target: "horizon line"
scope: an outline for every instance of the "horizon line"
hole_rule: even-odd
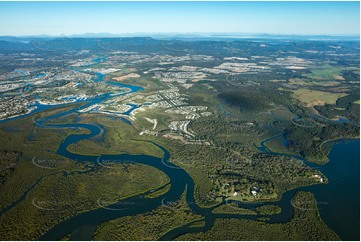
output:
[[[119,33],[97,32],[88,32],[84,33],[62,34],[52,35],[44,33],[40,34],[21,35],[3,34],[0,35],[2,37],[37,37],[41,36],[52,37],[61,37],[81,35],[110,35],[117,36],[128,35],[126,36],[133,35],[145,35],[141,37],[152,37],[148,35],[199,35],[205,37],[208,35],[225,35],[231,37],[236,35],[245,36],[249,35],[260,36],[305,36],[309,37],[318,36],[341,37],[345,36],[350,37],[360,37],[360,33],[338,34],[314,34],[292,33],[258,33],[236,32],[135,32]],[[135,36],[138,37],[140,36]]]

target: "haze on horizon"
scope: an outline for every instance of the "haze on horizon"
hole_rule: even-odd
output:
[[[0,2],[0,35],[24,36],[29,35],[68,35],[90,33],[107,33],[116,34],[139,33],[244,33],[298,35],[360,35],[360,2],[354,2]]]

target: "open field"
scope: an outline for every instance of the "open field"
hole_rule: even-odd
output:
[[[292,78],[288,80],[288,83],[295,85],[306,86],[322,86],[326,87],[335,86],[339,85],[341,83],[338,81],[318,81],[306,79],[296,78]]]
[[[340,98],[349,95],[346,93],[333,93],[314,90],[306,89],[301,88],[303,89],[292,90],[293,94],[292,96],[297,99],[304,103],[307,107],[311,107],[319,105],[331,104],[335,104],[338,99]]]
[[[318,66],[314,68],[311,69],[312,74],[309,77],[316,80],[334,80],[343,81],[344,79],[341,74],[341,72],[343,69],[342,67],[338,67],[327,65],[323,65],[325,66]]]

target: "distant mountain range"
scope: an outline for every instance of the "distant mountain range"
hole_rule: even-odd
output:
[[[207,50],[214,47],[215,42],[223,43],[227,47],[227,43],[240,41],[249,43],[258,42],[273,44],[289,42],[313,42],[317,41],[319,50],[327,41],[340,42],[359,42],[355,44],[359,45],[360,36],[321,36],[281,35],[253,35],[217,34],[213,33],[208,35],[195,33],[189,34],[175,34],[171,35],[165,34],[155,34],[145,37],[145,34],[139,32],[139,37],[132,35],[126,36],[108,35],[104,33],[98,34],[92,34],[88,34],[67,36],[49,36],[45,35],[37,36],[23,36],[19,37],[13,36],[0,36],[0,49],[1,53],[11,53],[16,51],[20,52],[27,51],[46,51],[50,53],[58,51],[80,51],[85,50],[100,51],[140,51],[143,53],[164,51],[166,50],[175,52],[192,47],[198,51]]]
[[[197,40],[225,40],[248,39],[274,39],[297,40],[297,39],[304,40],[341,40],[360,41],[360,35],[291,35],[269,34],[258,34],[236,33],[135,33],[123,34],[101,33],[83,33],[85,34],[63,35],[55,36],[45,35],[23,36],[0,36],[0,40],[9,41],[30,41],[38,39],[47,39],[70,38],[116,38],[147,37],[151,37],[157,39],[171,39],[188,40],[192,39]]]

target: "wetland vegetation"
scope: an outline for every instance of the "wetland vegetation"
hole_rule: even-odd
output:
[[[336,240],[340,239],[322,220],[318,211],[317,202],[311,193],[300,191],[292,201],[294,214],[288,222],[272,222],[272,216],[284,216],[284,207],[272,204],[280,201],[288,191],[316,186],[323,187],[326,191],[331,180],[318,168],[327,163],[333,140],[359,137],[360,120],[359,69],[359,52],[352,41],[314,41],[302,40],[286,42],[271,39],[233,41],[166,41],[149,38],[136,38],[82,39],[74,38],[71,45],[64,43],[66,51],[42,52],[24,43],[0,56],[1,61],[7,56],[19,61],[5,61],[1,66],[0,121],[0,237],[9,240],[37,240],[59,225],[92,211],[142,195],[145,201],[155,201],[173,192],[175,182],[156,166],[162,164],[175,173],[184,171],[191,176],[186,184],[194,197],[194,202],[185,191],[173,204],[152,206],[146,213],[122,216],[91,226],[96,232],[89,237],[95,240],[157,240],[164,237],[181,240],[266,240],[270,238],[277,240]],[[78,227],[72,230],[55,239],[70,240]],[[25,66],[20,61],[26,53],[32,56],[32,62]],[[158,164],[142,164],[134,158],[152,159]],[[105,156],[126,157],[121,159],[101,160]],[[241,204],[261,204],[253,210]],[[42,40],[57,43],[63,40]],[[88,160],[77,160],[83,157],[93,158]],[[103,40],[105,48],[99,48]]]

